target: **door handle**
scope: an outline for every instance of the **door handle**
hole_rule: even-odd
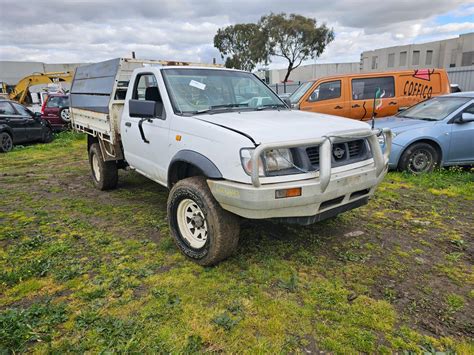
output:
[[[144,134],[143,128],[142,125],[144,121],[149,121],[149,118],[143,118],[139,121],[138,125],[141,137],[144,142],[148,144],[150,143],[146,138]]]
[[[342,109],[344,108],[338,105],[335,107],[333,108],[336,109]]]
[[[351,107],[353,108],[357,108],[361,106],[358,104],[356,104]]]
[[[131,122],[127,122],[126,121],[125,126],[130,127],[131,127]]]
[[[395,105],[398,103],[393,101],[392,101],[388,104],[391,105]]]

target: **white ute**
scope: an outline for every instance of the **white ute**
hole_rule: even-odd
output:
[[[239,216],[252,219],[277,218],[291,223],[310,224],[366,204],[386,173],[391,144],[391,131],[372,131],[367,123],[326,115],[291,110],[278,96],[253,74],[242,71],[188,63],[118,59],[78,67],[71,87],[70,102],[72,123],[75,129],[88,134],[88,149],[93,181],[99,190],[114,189],[117,185],[119,168],[130,168],[170,189],[167,208],[170,230],[179,249],[189,258],[202,265],[213,265],[228,257],[237,247],[239,235]],[[385,153],[380,149],[379,138],[385,140]]]

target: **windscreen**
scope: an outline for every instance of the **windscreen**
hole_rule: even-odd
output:
[[[418,104],[398,114],[399,117],[424,120],[435,121],[441,120],[445,118],[470,100],[469,98],[459,97],[437,97],[425,101]]]
[[[223,110],[227,111],[240,110],[278,109],[287,107],[276,94],[251,73],[228,70],[178,68],[162,69],[165,82],[175,113],[186,114],[196,114]]]
[[[306,82],[302,84],[301,84],[289,98],[292,104],[297,104],[300,100],[301,98],[308,90],[313,84],[315,82]]]

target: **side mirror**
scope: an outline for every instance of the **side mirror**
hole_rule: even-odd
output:
[[[156,108],[157,104],[156,101],[144,100],[129,100],[129,113],[130,117],[148,118],[148,119],[156,117]]]
[[[457,121],[460,123],[465,123],[474,122],[474,114],[468,113],[464,112],[466,113],[462,113],[461,119]]]
[[[33,118],[37,120],[41,119],[41,115],[42,116],[40,112],[34,112],[33,114]]]

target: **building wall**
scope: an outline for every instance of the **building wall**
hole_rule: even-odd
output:
[[[456,38],[432,42],[384,48],[362,52],[360,62],[360,70],[363,72],[369,72],[393,70],[429,68],[449,68],[474,65],[474,32],[463,34]],[[403,63],[403,56],[406,56],[406,62]],[[393,59],[393,66],[391,62],[390,55]]]

